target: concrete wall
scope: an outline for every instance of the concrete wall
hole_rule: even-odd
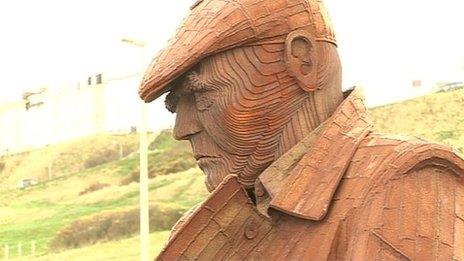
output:
[[[111,132],[120,133],[128,132],[139,123],[139,112],[141,102],[137,95],[138,77],[131,76],[115,79],[110,79],[102,84],[77,87],[66,87],[58,89],[51,89],[39,95],[34,96],[32,100],[36,102],[43,101],[42,105],[32,107],[26,110],[25,101],[20,101],[0,105],[0,155],[17,153],[76,138],[85,136]],[[163,109],[163,99],[149,105],[149,129],[155,131],[160,129],[172,127],[173,116]]]

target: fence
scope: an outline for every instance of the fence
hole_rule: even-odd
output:
[[[3,248],[3,258],[4,260],[8,260],[11,258],[32,257],[36,256],[36,241],[31,241],[27,243],[29,244],[25,245],[24,246],[23,242],[19,242],[15,245],[10,245],[6,244],[2,246]]]

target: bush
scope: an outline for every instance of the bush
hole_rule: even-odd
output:
[[[121,180],[120,185],[127,185],[133,182],[139,182],[139,177],[140,177],[139,173],[139,169],[132,171],[129,176],[128,176]]]
[[[97,182],[98,183],[94,183],[88,187],[84,190],[80,192],[79,191],[79,196],[92,192],[102,189],[102,188],[110,186],[110,185],[105,183],[101,183]]]
[[[187,142],[176,142],[170,147],[161,152],[150,153],[148,157],[148,166],[149,178],[153,178],[158,175],[165,175],[172,174],[184,171],[197,166],[195,159],[192,154],[190,146]],[[137,168],[132,170],[120,183],[120,185],[127,185],[133,182],[139,182],[139,169]]]
[[[149,146],[148,148],[149,150],[153,150],[157,149],[160,150],[164,150],[173,147],[174,145],[177,141],[173,138],[173,134],[171,130],[167,129],[166,130],[162,130],[160,133]]]
[[[0,162],[0,173],[4,170],[5,166],[5,163],[4,162]]]
[[[188,142],[176,142],[170,149],[166,150],[161,153],[152,154],[149,158],[149,166],[150,176],[153,177],[156,175],[165,175],[169,174],[176,173],[187,170],[197,165],[191,151],[191,148]]]
[[[87,158],[84,163],[84,167],[87,168],[85,169],[90,168],[103,164],[116,160],[119,158],[119,151],[115,150],[106,149],[106,150],[96,152]]]
[[[117,212],[113,212],[100,213],[74,222],[60,231],[50,244],[50,249],[55,251],[64,249],[81,247],[87,245],[94,244],[98,242],[114,240],[131,236],[139,232],[139,208],[131,209]],[[186,210],[185,208],[175,205],[155,205],[150,207],[150,232],[168,230],[173,226]]]

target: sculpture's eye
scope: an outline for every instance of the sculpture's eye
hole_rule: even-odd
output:
[[[213,90],[212,86],[208,84],[201,80],[198,74],[194,71],[190,71],[189,73],[185,75],[185,80],[184,82],[186,91],[189,92],[196,93],[201,92],[205,92]]]
[[[211,107],[213,104],[213,100],[210,93],[206,92],[197,92],[193,95],[195,95],[195,100],[196,108],[200,111],[204,111]]]
[[[186,83],[185,89],[189,92],[193,94],[195,99],[195,105],[199,111],[204,111],[208,109],[213,103],[213,96],[214,88],[210,85],[202,81],[199,76],[195,71],[191,71],[185,76],[186,78],[185,85]]]

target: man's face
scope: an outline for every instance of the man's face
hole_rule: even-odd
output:
[[[303,92],[288,75],[283,60],[283,45],[268,45],[270,46],[244,47],[235,49],[211,56],[203,60],[193,69],[177,80],[166,100],[168,109],[177,114],[174,135],[178,139],[188,139],[191,143],[194,155],[200,168],[204,171],[207,177],[206,182],[209,190],[214,189],[228,174],[236,174],[244,185],[252,186],[257,176],[275,160],[275,155],[281,145],[281,141],[285,139],[281,134],[289,119],[304,97]]]

